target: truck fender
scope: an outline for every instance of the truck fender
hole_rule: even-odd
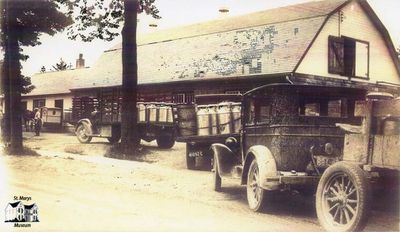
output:
[[[280,184],[279,181],[267,181],[267,177],[277,177],[278,173],[275,159],[271,152],[267,147],[261,145],[257,145],[249,148],[246,154],[241,180],[241,184],[247,184],[247,177],[250,165],[253,160],[256,159],[258,164],[260,181],[260,185],[263,189],[270,190],[277,190]]]
[[[231,171],[234,167],[236,164],[235,160],[235,156],[231,149],[225,145],[220,143],[216,143],[211,145],[211,149],[213,152],[213,156],[216,162],[215,163],[217,166],[220,177],[232,177]]]
[[[75,129],[76,131],[77,129],[80,124],[87,125],[88,128],[85,129],[89,131],[87,132],[90,132],[90,134],[93,134],[92,124],[90,120],[91,119],[85,118],[84,119],[80,119],[77,123]]]

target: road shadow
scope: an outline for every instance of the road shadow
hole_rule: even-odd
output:
[[[289,216],[294,217],[309,218],[313,220],[316,218],[315,203],[315,197],[312,195],[301,194],[297,192],[289,191],[276,191],[271,194],[267,194],[267,200],[261,213],[266,214],[271,214],[279,216]],[[239,202],[247,207],[247,199],[246,186],[222,186],[222,192],[227,200],[234,200]]]

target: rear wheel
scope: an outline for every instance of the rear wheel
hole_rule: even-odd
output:
[[[247,184],[247,196],[248,204],[250,209],[257,212],[262,210],[264,206],[266,199],[266,190],[262,189],[260,185],[260,181],[259,169],[258,164],[256,159],[254,159],[250,165],[248,173]]]
[[[77,139],[82,143],[90,143],[92,137],[88,135],[90,133],[89,126],[87,123],[80,123],[77,128],[75,134],[76,132]]]
[[[213,164],[214,168],[214,190],[218,192],[220,192],[221,191],[221,187],[222,183],[221,178],[219,174],[219,171],[216,157],[214,155],[214,160]]]
[[[156,140],[158,147],[162,149],[168,149],[173,147],[175,143],[175,139],[174,136],[170,135],[166,135],[164,136],[158,137]]]
[[[337,162],[328,168],[323,174],[319,183],[316,195],[316,209],[318,218],[321,225],[328,231],[361,231],[365,226],[367,221],[370,201],[370,196],[369,183],[362,169],[355,165],[344,162]]]
[[[190,154],[191,147],[187,142],[186,144],[186,161],[187,169],[191,170],[195,169],[196,162],[195,157],[192,157],[188,154]]]

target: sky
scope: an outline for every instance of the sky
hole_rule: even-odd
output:
[[[155,20],[150,17],[143,14],[139,15],[138,30],[138,34],[143,34],[165,29],[221,18],[226,16],[222,16],[218,9],[223,6],[229,9],[227,16],[240,15],[263,10],[306,2],[311,0],[156,0],[156,4],[160,11],[161,20]],[[71,64],[75,68],[75,63],[79,53],[83,54],[86,66],[91,67],[103,52],[122,41],[121,37],[117,37],[114,41],[108,42],[97,40],[87,43],[79,41],[73,41],[68,39],[66,33],[62,32],[53,36],[43,35],[40,37],[41,45],[33,47],[24,47],[24,53],[30,57],[26,62],[22,63],[23,67],[22,74],[29,76],[39,72],[42,66],[45,66],[47,71],[52,70],[52,66],[56,64],[62,58],[67,64]],[[400,46],[400,0],[368,0],[368,1],[389,32],[396,48]],[[152,28],[148,26],[151,22],[157,22],[158,28]]]

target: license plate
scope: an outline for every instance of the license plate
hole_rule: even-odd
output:
[[[191,151],[193,152],[189,152],[188,156],[191,157],[203,157],[203,152],[201,151]]]

